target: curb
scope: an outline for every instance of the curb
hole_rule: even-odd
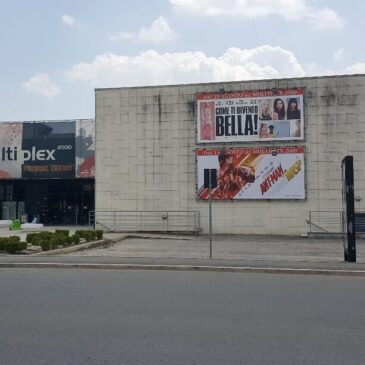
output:
[[[49,256],[66,254],[70,253],[84,250],[88,249],[101,247],[109,245],[116,243],[114,240],[108,239],[105,239],[96,241],[90,242],[88,242],[68,247],[64,248],[47,251],[38,252],[33,254],[27,255],[31,257],[37,256],[41,257],[42,256]],[[125,237],[118,237],[118,241],[121,240],[125,239]]]
[[[184,235],[177,236],[179,235],[173,236],[175,235],[162,235],[153,233],[147,234],[149,233],[142,233],[134,232],[136,233],[130,232],[121,232],[122,235],[123,233],[123,239],[133,238],[152,239],[162,239],[160,240],[167,239],[182,240],[189,241],[193,240],[196,236],[193,237],[189,235],[183,236]],[[104,233],[108,235],[108,232]]]
[[[89,249],[102,247],[116,243],[124,240],[130,238],[159,239],[171,239],[171,237],[158,236],[158,235],[154,236],[143,234],[126,234],[122,234],[118,237],[111,239],[106,239],[90,242],[88,242],[81,244],[54,250],[38,252],[28,255],[32,257],[37,256],[49,256],[66,254],[84,250]],[[177,238],[184,241],[189,239],[183,238]]]
[[[92,269],[115,270],[147,270],[170,271],[191,271],[214,272],[247,273],[283,274],[308,275],[337,276],[346,276],[365,277],[365,270],[353,270],[309,269],[277,268],[243,267],[205,266],[179,265],[170,265],[126,264],[78,264],[56,263],[0,263],[0,268],[29,268],[45,269],[49,268],[58,269]]]

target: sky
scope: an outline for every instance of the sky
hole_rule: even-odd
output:
[[[53,120],[87,118],[95,118],[94,88],[98,88],[264,79],[365,73],[365,48],[362,43],[365,8],[364,0],[137,0],[1,0],[0,22],[1,65],[0,70],[0,121]]]

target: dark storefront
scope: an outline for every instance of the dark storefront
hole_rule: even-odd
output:
[[[0,219],[13,219],[17,218],[29,222],[36,218],[38,222],[48,225],[67,224],[88,224],[89,211],[94,209],[94,179],[95,157],[94,136],[95,126],[93,120],[72,120],[68,121],[0,123]]]
[[[32,221],[35,216],[37,221],[47,225],[68,224],[88,224],[88,219],[89,211],[94,209],[94,179],[69,179],[67,180],[49,179],[43,180],[16,180],[0,181],[0,185],[1,219],[14,219],[18,217],[23,220]]]

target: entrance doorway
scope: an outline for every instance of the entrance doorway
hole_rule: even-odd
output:
[[[2,214],[1,219],[11,219],[20,218],[26,219],[30,223],[35,217],[38,222],[48,225],[84,225],[88,224],[88,219],[89,211],[94,209],[94,179],[64,179],[26,180],[0,181],[0,198],[2,209],[0,214]],[[12,194],[7,194],[6,191],[12,191]],[[1,191],[5,191],[2,197]]]

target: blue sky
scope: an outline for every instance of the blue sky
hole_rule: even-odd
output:
[[[365,2],[360,0],[162,0],[136,0],[132,1],[100,0],[1,0],[0,37],[2,48],[0,75],[0,121],[94,118],[94,88],[223,81],[361,73],[365,73],[365,51],[362,42]]]

